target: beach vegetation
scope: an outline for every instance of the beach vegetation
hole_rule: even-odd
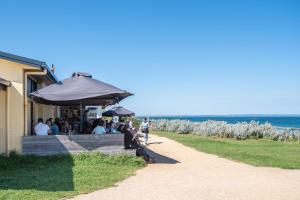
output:
[[[300,131],[292,129],[279,129],[273,126],[269,123],[259,124],[261,123],[254,121],[248,122],[241,122],[234,124],[230,124],[224,121],[216,121],[210,120],[202,122],[193,122],[185,120],[155,120],[151,122],[151,129],[158,131],[164,131],[182,134],[192,134],[200,136],[209,137],[230,138],[239,140],[252,139],[270,139],[276,141],[295,141],[300,139]]]

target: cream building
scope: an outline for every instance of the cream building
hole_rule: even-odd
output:
[[[3,52],[0,51],[0,154],[12,151],[22,152],[22,146],[21,144],[23,136],[31,135],[33,132],[33,127],[39,117],[41,117],[45,120],[49,118],[55,118],[58,114],[58,110],[55,106],[44,105],[36,103],[29,97],[29,93],[46,86],[57,82],[57,78],[49,68],[45,62],[40,61],[27,58]]]

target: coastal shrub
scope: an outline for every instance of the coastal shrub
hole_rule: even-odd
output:
[[[251,139],[259,139],[264,138],[271,139],[275,141],[294,141],[299,139],[300,135],[300,131],[291,129],[279,129],[273,126],[269,123],[259,124],[261,123],[254,121],[248,122],[241,122],[234,124],[230,124],[224,121],[216,121],[210,120],[202,122],[193,122],[185,120],[163,120],[157,120],[151,121],[151,129],[159,131],[176,132],[180,134],[193,134],[208,137],[212,137],[231,138],[239,140]]]

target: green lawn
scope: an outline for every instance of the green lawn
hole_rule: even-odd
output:
[[[44,157],[28,157],[15,155],[9,158],[8,157],[0,156],[0,199],[14,199],[18,200],[35,199],[59,199],[65,197],[69,197],[113,186],[118,182],[134,174],[136,170],[144,166],[144,162],[139,158],[128,156],[106,156],[95,153],[91,153],[89,154],[68,155]]]
[[[247,140],[241,140],[225,139],[217,138],[219,139],[198,136],[189,134],[190,135],[183,135],[175,133],[154,131],[153,133],[159,136],[163,136],[177,141],[187,146],[194,148],[199,151],[217,155],[222,157],[238,161],[257,166],[265,166],[282,168],[289,169],[300,169],[300,145],[296,142],[289,142],[285,143],[281,142],[276,142],[269,140],[255,140],[251,139]]]

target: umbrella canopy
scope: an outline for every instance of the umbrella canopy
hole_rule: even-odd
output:
[[[63,81],[51,85],[36,91],[31,94],[35,101],[44,104],[64,106],[75,105],[104,105],[102,106],[112,105],[119,102],[124,99],[134,94],[128,92],[111,85],[92,78],[90,74],[79,72],[75,72],[71,78],[64,79]]]
[[[112,108],[112,109],[107,111],[102,114],[104,116],[112,117],[113,116],[131,116],[135,115],[135,113],[129,110],[122,107],[114,107],[116,108]]]

